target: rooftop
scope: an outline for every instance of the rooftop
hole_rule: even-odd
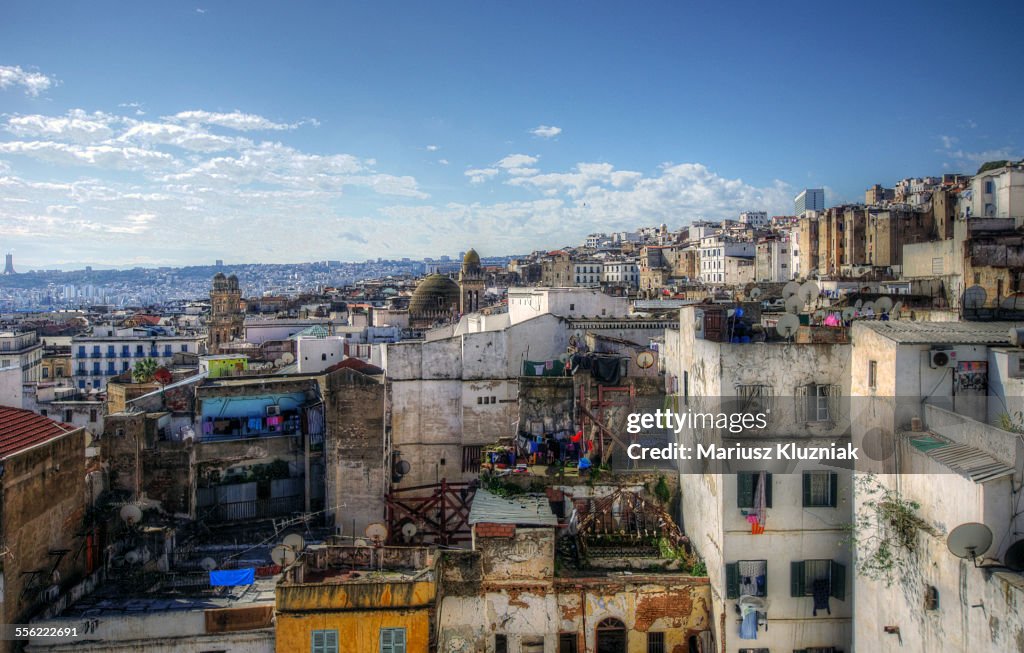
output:
[[[551,509],[547,495],[524,495],[509,499],[503,498],[482,489],[475,492],[469,517],[469,524],[474,525],[481,522],[527,526],[558,526],[558,521]]]
[[[981,483],[1012,475],[1016,472],[1013,466],[1000,461],[991,455],[972,446],[957,443],[933,433],[923,433],[908,435],[908,441],[913,447],[951,470],[977,483]]]
[[[856,321],[855,328],[865,328],[901,344],[991,344],[1006,345],[1010,344],[1010,328],[1024,328],[1024,323],[1000,321],[996,322],[931,322],[891,321]]]
[[[24,450],[81,429],[74,426],[54,421],[30,411],[0,406],[0,460]]]

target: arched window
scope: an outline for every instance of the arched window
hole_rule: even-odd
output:
[[[626,653],[627,650],[626,645],[627,641],[625,624],[621,621],[614,618],[606,618],[597,625],[596,632],[596,643],[597,641],[596,653]]]

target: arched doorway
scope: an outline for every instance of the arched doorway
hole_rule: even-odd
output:
[[[606,618],[599,623],[596,630],[596,643],[597,641],[596,653],[626,653],[627,649],[627,644],[626,629],[623,622],[614,618]]]

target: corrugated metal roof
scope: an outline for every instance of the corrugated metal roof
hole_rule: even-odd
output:
[[[1005,345],[1010,344],[1009,333],[1011,328],[1024,328],[1024,322],[925,322],[864,320],[855,322],[853,333],[855,345],[858,329],[866,328],[899,343],[912,344],[996,344]]]
[[[549,502],[545,495],[525,495],[507,499],[481,489],[476,492],[473,498],[469,519],[470,526],[482,522],[503,524],[551,526],[557,526],[558,522],[557,518],[551,510]]]
[[[915,448],[953,471],[979,484],[1007,476],[1012,476],[1015,472],[1014,467],[977,448],[957,443],[932,433],[909,437],[909,443]]]
[[[0,459],[6,458],[28,448],[77,430],[79,427],[57,422],[27,410],[4,407],[0,407]]]

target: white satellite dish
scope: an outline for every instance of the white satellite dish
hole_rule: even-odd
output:
[[[897,301],[889,312],[891,319],[895,320],[899,320],[900,318],[903,307],[902,301]]]
[[[984,288],[978,285],[969,287],[964,293],[963,298],[963,305],[965,308],[976,309],[983,307],[987,298],[987,293]]]
[[[764,292],[758,287],[754,287],[749,291],[748,295],[750,299],[755,300],[759,298]]]
[[[795,281],[789,281],[784,287],[782,291],[783,298],[788,298],[795,295],[799,292],[801,287],[799,283]]]
[[[875,311],[875,303],[872,301],[868,301],[863,304],[861,308],[862,308],[862,312],[866,313],[868,311]]]
[[[403,536],[407,541],[410,540],[417,534],[418,530],[417,526],[412,522],[406,522],[402,527],[402,532]]]
[[[305,546],[305,541],[301,534],[294,533],[286,536],[283,541],[283,545],[288,546],[297,552],[304,550]]]
[[[818,309],[813,314],[815,319],[821,320],[825,318],[826,317],[826,313],[823,309]]]
[[[291,547],[281,544],[271,548],[271,557],[274,563],[282,567],[286,567],[292,564],[296,561],[298,554]]]
[[[364,547],[369,545],[369,544],[366,539],[359,538],[354,541],[354,545],[358,547]]]
[[[799,296],[793,295],[785,300],[785,309],[787,313],[794,314],[799,314],[804,307],[805,303]]]
[[[290,364],[295,361],[294,357],[291,353],[285,352],[281,358],[284,365]]]
[[[381,522],[376,522],[368,525],[363,533],[371,540],[378,541],[384,541],[388,535],[388,530],[386,525]]]
[[[953,529],[947,538],[947,547],[954,556],[964,559],[976,559],[986,553],[993,543],[993,532],[984,524],[972,522],[960,525]]]
[[[798,294],[803,300],[805,304],[809,304],[818,298],[820,293],[820,289],[817,283],[812,280],[810,280],[801,285]]]
[[[280,368],[283,364],[283,360],[282,358],[278,358],[273,361],[273,366],[276,368]]]
[[[138,550],[131,550],[125,554],[125,559],[128,563],[132,564],[136,564],[142,560],[142,556]]]
[[[887,297],[882,297],[875,301],[875,310],[880,313],[889,313],[893,307],[893,302],[891,298]]]
[[[857,312],[855,308],[851,307],[846,307],[842,312],[842,318],[844,322],[853,320]]]
[[[129,524],[136,524],[141,521],[143,514],[141,508],[137,505],[133,504],[129,504],[122,507],[119,513],[121,519]]]
[[[796,314],[788,313],[780,317],[776,325],[776,330],[781,337],[789,339],[793,337],[797,331],[800,325],[799,318]]]
[[[199,564],[202,569],[206,571],[211,571],[217,568],[217,563],[215,559],[211,557],[206,557],[201,560]]]
[[[558,360],[563,363],[567,362],[568,361],[570,357],[568,353],[563,353],[559,356]]]
[[[863,305],[864,303],[862,299],[858,299],[855,303],[854,306],[855,308],[860,309]]]

